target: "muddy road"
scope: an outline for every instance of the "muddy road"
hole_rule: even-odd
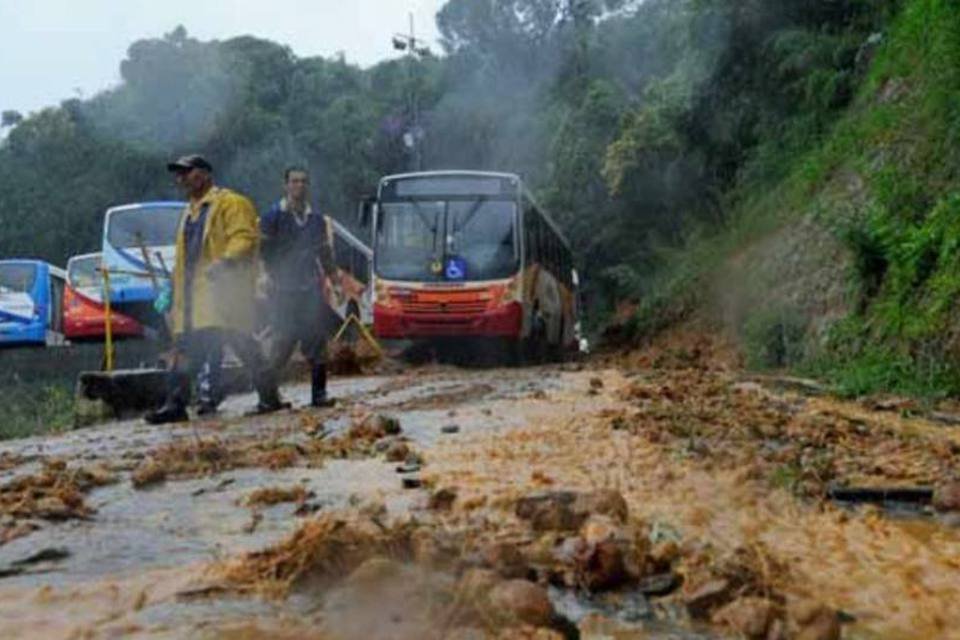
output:
[[[954,484],[960,434],[943,416],[930,420],[906,401],[844,402],[811,392],[808,386],[746,377],[726,351],[699,337],[681,337],[646,351],[584,363],[513,369],[412,368],[398,374],[335,379],[330,389],[342,402],[331,410],[300,409],[264,417],[244,417],[254,397],[232,397],[217,419],[157,428],[134,421],[0,444],[0,637],[101,638],[546,638],[583,637],[640,638],[923,638],[960,636],[960,516],[960,486]],[[307,387],[289,385],[284,392],[299,406],[307,400]]]

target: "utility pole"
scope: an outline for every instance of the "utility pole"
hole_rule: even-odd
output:
[[[422,59],[431,55],[430,50],[423,39],[417,39],[415,31],[414,15],[411,11],[409,15],[409,34],[396,33],[393,37],[393,46],[397,51],[406,51],[408,62],[409,107],[411,116],[411,125],[408,131],[404,133],[404,142],[411,152],[413,171],[422,171],[422,141],[425,133],[420,125],[419,99],[416,72],[418,60]]]

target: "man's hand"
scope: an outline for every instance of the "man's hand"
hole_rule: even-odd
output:
[[[215,261],[208,266],[205,271],[205,277],[211,282],[216,282],[222,278],[231,268],[231,263],[223,258]]]

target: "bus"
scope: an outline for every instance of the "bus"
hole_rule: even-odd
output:
[[[387,339],[492,338],[507,346],[514,359],[533,357],[538,359],[552,352],[559,354],[578,347],[578,279],[568,241],[547,213],[539,207],[519,177],[515,174],[471,171],[443,171],[395,175],[381,178],[376,198],[361,210],[362,223],[372,222],[373,253],[373,310],[375,335]]]
[[[342,322],[352,315],[365,325],[372,325],[373,317],[371,303],[371,264],[373,256],[372,250],[339,222],[327,215],[327,232],[330,237],[334,260],[339,276],[332,279],[332,285],[325,293],[328,302]]]
[[[101,252],[72,256],[67,262],[63,326],[64,334],[67,339],[72,341],[104,339],[106,334],[106,312],[103,296],[103,278],[101,270]],[[131,337],[139,337],[143,335],[143,328],[137,321],[111,309],[111,331],[114,338]]]
[[[153,309],[153,303],[159,290],[174,267],[176,234],[181,216],[186,206],[184,202],[161,201],[122,205],[109,208],[105,213],[102,243],[102,263],[109,273],[110,302],[113,308],[152,329],[163,330],[165,320]]]
[[[62,328],[63,306],[66,273],[61,269],[44,261],[27,259],[0,260],[0,345],[9,346],[31,345],[36,346],[48,346],[61,345],[65,342]]]

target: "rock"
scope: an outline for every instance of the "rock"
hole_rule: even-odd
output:
[[[457,498],[457,493],[455,489],[451,488],[443,488],[433,493],[430,497],[428,504],[428,508],[432,510],[447,511],[451,509]]]
[[[789,611],[790,618],[796,628],[796,633],[792,636],[797,640],[841,640],[841,627],[839,615],[836,611],[814,601],[801,601],[790,606]]]
[[[604,387],[603,380],[599,377],[592,377],[589,382],[591,389],[600,389]]]
[[[621,546],[610,540],[597,543],[583,543],[575,557],[575,577],[577,585],[590,592],[597,592],[615,588],[623,584],[628,578]]]
[[[541,531],[557,531],[574,530],[578,528],[586,518],[586,515],[576,515],[571,507],[577,495],[571,492],[556,491],[527,496],[518,500],[515,509],[515,513],[519,518],[529,521],[534,530]]]
[[[623,543],[627,543],[629,539],[623,528],[615,521],[613,517],[604,515],[590,515],[580,529],[580,537],[588,544],[595,544],[610,541]]]
[[[446,425],[441,428],[441,432],[445,434],[454,434],[459,433],[460,429],[459,425],[453,424],[449,424],[451,425]]]
[[[733,586],[730,581],[725,578],[716,578],[711,577],[690,584],[683,589],[682,599],[684,604],[692,617],[700,619],[706,618],[712,610],[730,600],[733,593]]]
[[[935,488],[932,500],[932,505],[937,511],[942,512],[960,511],[960,482],[956,481],[942,483]]]
[[[565,531],[578,529],[591,515],[605,515],[613,517],[622,522],[626,520],[628,511],[626,502],[622,495],[613,490],[602,490],[588,493],[578,493],[567,491],[554,491],[529,495],[517,501],[515,514],[520,518],[529,521],[536,531]]]
[[[368,587],[396,577],[401,574],[402,568],[400,564],[392,560],[382,557],[374,557],[365,561],[350,574],[345,581],[349,586],[360,587]]]
[[[642,578],[638,583],[637,589],[646,596],[664,596],[670,594],[679,587],[681,582],[679,576],[672,572],[667,572]]]
[[[376,414],[368,416],[362,420],[351,425],[348,431],[348,437],[356,439],[371,440],[376,440],[388,436],[399,435],[402,431],[399,421],[393,417],[380,414]]]
[[[553,606],[546,591],[534,583],[524,580],[510,580],[501,583],[494,587],[488,595],[489,613],[502,624],[506,626],[516,626],[526,624],[538,627],[550,625],[555,616]]]
[[[508,579],[525,578],[529,571],[526,559],[522,552],[513,544],[505,542],[492,543],[483,549],[481,555],[484,563],[502,577]]]
[[[410,453],[410,450],[407,444],[403,442],[395,442],[389,446],[385,453],[386,460],[389,462],[400,462],[405,461]]]
[[[753,640],[762,640],[767,637],[768,631],[776,616],[776,609],[774,603],[764,598],[752,597],[742,597],[724,606],[715,612],[711,619],[713,623],[725,626],[738,635]]]
[[[418,477],[409,476],[402,479],[402,484],[403,488],[408,489],[416,489],[422,487],[422,480]]]
[[[619,492],[609,489],[603,489],[592,492],[578,494],[573,506],[575,512],[590,515],[605,515],[613,517],[622,522],[626,521],[628,514],[628,507],[625,499]]]
[[[474,603],[482,601],[496,585],[500,583],[502,579],[494,570],[485,568],[472,568],[463,573],[457,584],[457,594],[466,602]]]

